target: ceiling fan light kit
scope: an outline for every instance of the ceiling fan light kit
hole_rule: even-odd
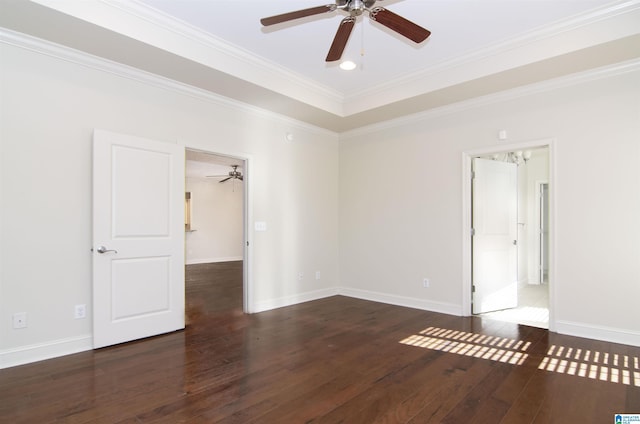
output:
[[[313,7],[260,19],[263,26],[268,26],[306,17],[340,10],[350,14],[341,21],[326,58],[326,62],[334,62],[341,58],[357,19],[366,10],[371,20],[376,22],[403,36],[416,43],[421,43],[431,35],[430,31],[380,6],[373,7],[377,0],[336,0],[335,4]]]

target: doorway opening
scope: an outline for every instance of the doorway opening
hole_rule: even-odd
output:
[[[551,180],[551,141],[522,143],[464,153],[464,238],[464,283],[463,310],[466,314],[550,329],[554,328],[552,305],[551,235],[550,229],[552,185]]]
[[[186,149],[185,203],[185,254],[186,276],[185,286],[187,293],[193,292],[202,293],[204,288],[209,296],[186,296],[197,302],[208,302],[205,308],[209,311],[233,310],[240,312],[249,312],[248,294],[247,233],[247,159],[215,153]]]

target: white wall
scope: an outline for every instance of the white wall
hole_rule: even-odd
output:
[[[252,299],[254,311],[333,293],[338,281],[338,140],[335,134],[195,92],[167,88],[161,83],[150,83],[76,63],[84,60],[61,52],[48,54],[0,43],[1,66],[0,199],[2,205],[0,253],[0,367],[91,348],[92,319],[73,320],[74,304],[88,304],[91,317],[91,214],[92,130],[96,128],[180,144],[196,149],[248,157],[250,199],[249,218],[268,222],[268,232],[250,234],[251,245],[249,253],[253,264]],[[11,329],[11,315],[16,312],[28,312],[28,329]],[[295,135],[295,142],[285,141],[287,131]],[[310,277],[321,270],[322,279],[318,281]],[[306,275],[302,281],[297,280],[299,271]]]
[[[59,53],[41,54],[37,45],[30,49],[1,44],[0,118],[0,367],[90,348],[91,344],[91,319],[73,320],[73,304],[91,304],[91,138],[94,127],[180,144],[196,149],[248,158],[249,218],[267,223],[268,232],[250,233],[251,245],[253,309],[257,311],[332,294],[339,284],[344,294],[461,314],[462,284],[462,151],[497,145],[496,130],[508,129],[511,141],[555,138],[555,179],[555,314],[559,331],[640,345],[640,324],[635,313],[640,292],[640,166],[640,102],[640,70],[631,72],[466,108],[454,107],[450,113],[437,112],[414,119],[342,135],[340,144],[334,134],[202,94],[100,70]],[[11,314],[28,312],[28,329],[11,330]],[[431,288],[422,288],[422,277],[431,278]],[[295,142],[285,141],[287,131],[295,134]],[[322,280],[313,279],[314,271],[321,271]]]
[[[453,108],[449,113],[435,112],[415,119],[343,135],[340,148],[340,276],[344,292],[370,298],[462,314],[462,152],[499,145],[497,130],[507,129],[510,142],[555,139],[555,175],[555,275],[551,285],[555,293],[555,317],[558,331],[640,345],[640,320],[636,317],[640,296],[640,138],[640,72],[636,63],[630,72],[555,88],[504,98]],[[431,288],[422,288],[422,277],[431,278]]]
[[[192,231],[186,233],[186,263],[191,264],[243,260],[243,211],[244,183],[234,180],[230,180],[222,184],[217,180],[187,177],[186,182],[186,190],[191,193],[191,225]]]

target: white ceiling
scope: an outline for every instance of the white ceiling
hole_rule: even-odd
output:
[[[237,170],[242,173],[244,161],[230,157],[190,150],[186,150],[186,177],[191,178],[209,178],[212,176],[227,176],[232,169],[232,165],[238,165]],[[216,181],[222,178],[217,178]]]
[[[86,0],[23,0],[19,1],[0,1],[0,26],[42,38],[118,62],[333,131],[340,132],[477,97],[640,57],[640,0],[617,1],[601,0],[384,0],[376,3],[432,31],[431,37],[418,46],[370,20],[366,14],[359,18],[343,57],[354,60],[360,67],[349,73],[324,60],[343,13],[333,12],[266,28],[259,25],[260,18],[329,3],[331,0]]]
[[[424,42],[418,45],[371,21],[366,13],[359,17],[343,57],[358,63],[359,69],[349,72],[341,71],[337,63],[327,64],[325,58],[341,19],[348,14],[337,11],[269,27],[262,27],[259,18],[325,4],[333,4],[332,0],[196,0],[187,1],[167,0],[140,0],[145,4],[175,19],[202,30],[231,45],[249,52],[256,57],[282,67],[344,96],[349,96],[449,60],[462,57],[588,11],[609,4],[611,0],[418,0],[378,0],[375,6],[382,6],[432,31],[432,35]]]

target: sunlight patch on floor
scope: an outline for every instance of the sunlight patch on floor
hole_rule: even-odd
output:
[[[596,351],[584,349],[552,345],[547,352],[547,356],[543,359],[538,368],[542,370],[608,382],[640,387],[640,363],[639,358],[623,354]]]
[[[551,345],[538,366],[539,370],[569,375],[578,377],[631,386],[640,387],[640,357],[620,353],[599,351],[566,346]],[[501,337],[435,327],[429,327],[416,334],[412,335],[400,341],[401,344],[418,347],[514,365],[522,365],[529,356],[528,352],[532,342]]]
[[[417,334],[411,336],[399,342],[403,344],[452,353],[516,365],[522,365],[528,356],[525,352],[529,347],[531,343],[506,338],[483,335],[461,331],[430,327]]]

